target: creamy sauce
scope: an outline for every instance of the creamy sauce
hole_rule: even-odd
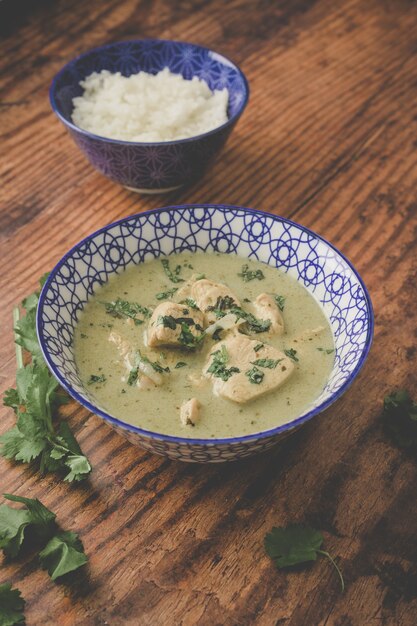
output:
[[[152,310],[163,301],[156,298],[156,294],[181,287],[183,283],[174,284],[168,278],[159,259],[130,267],[99,289],[85,307],[75,330],[74,346],[75,358],[81,379],[100,407],[111,415],[133,425],[159,433],[192,438],[220,438],[240,436],[267,430],[288,422],[300,415],[321,393],[329,377],[334,361],[334,343],[330,325],[321,307],[303,286],[293,278],[265,264],[226,254],[183,253],[169,257],[171,269],[181,264],[180,278],[189,279],[193,274],[203,273],[211,280],[228,285],[240,300],[244,309],[254,313],[250,303],[263,292],[282,296],[285,300],[282,314],[285,325],[285,334],[279,336],[264,332],[251,335],[251,339],[270,344],[280,350],[296,350],[295,372],[281,387],[244,405],[213,395],[211,381],[199,379],[210,352],[216,342],[208,335],[197,352],[164,348],[147,349],[143,338],[149,321],[137,325],[130,319],[114,317],[106,311],[105,304],[120,299],[139,304]],[[143,389],[127,384],[129,373],[116,345],[108,340],[111,332],[120,334],[133,350],[138,349],[151,360],[169,368],[169,373],[161,373],[163,385],[150,389]],[[195,397],[202,405],[201,418],[195,426],[181,424],[179,416],[181,403]],[[261,270],[265,279],[246,282],[238,275],[247,262],[250,271]],[[178,368],[174,367],[180,362],[187,365]],[[137,317],[144,320],[144,315],[138,313]]]

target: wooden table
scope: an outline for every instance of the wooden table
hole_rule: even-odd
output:
[[[38,277],[51,268],[68,248],[93,230],[123,216],[162,205],[190,202],[232,203],[255,207],[294,219],[329,239],[356,265],[371,292],[376,314],[375,342],[364,370],[340,401],[282,445],[261,456],[231,465],[201,466],[171,462],[135,448],[92,415],[74,404],[68,420],[95,466],[91,479],[85,485],[69,486],[53,475],[42,477],[30,467],[0,460],[0,490],[38,498],[58,513],[59,523],[80,533],[91,562],[73,586],[55,585],[30,557],[11,564],[2,563],[0,582],[12,581],[27,599],[27,625],[236,626],[250,625],[325,626],[413,625],[417,624],[416,459],[396,447],[383,431],[380,418],[383,395],[395,388],[406,387],[416,395],[416,322],[417,108],[417,4],[409,0],[286,0],[218,1],[40,0],[36,2],[16,2],[7,21],[2,10],[0,56],[4,70],[0,78],[1,118],[1,376],[2,390],[14,384],[15,366],[11,314],[13,305],[35,289]],[[247,74],[251,88],[251,101],[222,155],[204,179],[190,188],[161,197],[136,195],[101,177],[89,166],[49,108],[48,89],[51,78],[65,62],[85,50],[103,43],[135,37],[177,38],[205,44],[233,58]],[[276,571],[263,549],[263,536],[273,526],[297,521],[311,524],[324,532],[326,548],[339,559],[347,584],[342,594],[336,574],[325,558],[296,572]],[[11,410],[1,410],[1,432],[14,424]]]

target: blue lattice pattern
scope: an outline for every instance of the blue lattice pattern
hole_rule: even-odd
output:
[[[127,218],[106,227],[77,244],[53,270],[42,292],[38,312],[38,334],[45,357],[54,374],[75,398],[108,421],[131,440],[160,454],[192,461],[220,461],[244,457],[271,446],[282,436],[322,410],[338,397],[353,380],[364,361],[372,340],[373,316],[369,296],[357,272],[335,248],[306,228],[279,217],[241,207],[201,205],[174,207],[147,212]],[[164,436],[130,426],[110,416],[98,406],[80,381],[72,351],[73,332],[80,312],[97,287],[107,281],[111,275],[122,272],[128,265],[142,263],[151,259],[183,251],[219,251],[261,261],[288,273],[302,283],[322,305],[330,321],[335,338],[336,352],[334,368],[327,384],[319,398],[293,423],[256,435],[218,441],[194,440]]]
[[[51,86],[50,95],[52,108],[68,129],[74,140],[95,168],[107,177],[128,187],[152,190],[162,190],[182,185],[191,181],[201,175],[224,144],[247,103],[249,91],[246,79],[240,69],[226,58],[206,48],[188,43],[162,40],[142,40],[115,43],[92,50],[68,63],[56,76]],[[75,126],[71,121],[73,97],[83,94],[79,82],[94,71],[108,70],[112,72],[121,72],[125,77],[143,70],[155,74],[165,67],[189,80],[193,75],[205,80],[211,89],[227,88],[229,95],[228,122],[217,129],[194,138],[164,143],[140,143],[111,140],[96,136]]]

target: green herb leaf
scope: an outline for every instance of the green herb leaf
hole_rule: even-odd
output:
[[[240,371],[238,368],[233,366],[229,368],[225,368],[228,361],[228,355],[227,350],[225,345],[222,345],[220,349],[213,352],[210,356],[214,357],[207,371],[209,373],[213,374],[213,376],[219,378],[225,382],[235,373],[239,373]]]
[[[284,350],[285,355],[295,362],[298,362],[299,360],[297,356],[296,357],[297,352],[296,350],[291,348],[291,349]]]
[[[275,360],[271,359],[258,359],[253,362],[250,362],[254,365],[260,367],[271,369],[275,369],[276,367],[283,359],[279,359]]]
[[[179,303],[181,304],[185,304],[190,308],[194,310],[199,310],[195,300],[190,298],[186,298]]]
[[[235,300],[231,296],[227,296],[222,297],[220,296],[218,297],[215,305],[207,307],[206,311],[214,311],[219,318],[219,313],[229,310],[233,307],[237,306]]]
[[[26,621],[23,612],[25,604],[25,600],[21,596],[20,590],[11,588],[11,583],[5,583],[0,586],[0,626],[13,626],[17,624],[22,624]]]
[[[198,274],[194,277],[195,281],[198,281],[206,278],[206,275],[204,273],[200,273]]]
[[[243,310],[242,308],[234,306],[230,309],[230,313],[236,315],[237,320],[244,319],[247,324],[250,331],[257,333],[265,332],[270,329],[271,324],[271,320],[263,320],[257,318],[252,314]],[[220,316],[224,316],[223,312]]]
[[[246,371],[245,374],[249,379],[249,381],[253,384],[261,384],[263,380],[265,374],[255,366],[249,370]]]
[[[178,289],[179,288],[173,288],[164,292],[160,292],[156,294],[156,299],[159,300],[166,300],[170,298],[175,294]]]
[[[340,570],[329,553],[320,549],[324,540],[321,533],[309,527],[298,525],[291,525],[287,527],[273,527],[270,533],[265,536],[264,544],[266,553],[272,558],[277,568],[281,568],[290,567],[298,564],[316,560],[318,554],[324,555],[330,560],[337,571],[341,582],[342,592],[344,589],[344,581]]]
[[[171,328],[169,329],[175,330],[176,328],[176,321],[174,317],[170,315],[164,316],[159,315],[157,319],[157,325],[162,325],[166,328]]]
[[[151,315],[150,309],[134,302],[130,302],[117,298],[116,301],[108,302],[103,302],[106,312],[110,315],[117,318],[128,318],[133,319],[136,325],[140,325],[144,323],[144,319],[136,317],[140,314],[147,320]]]
[[[185,323],[186,322],[181,322],[181,330],[180,334],[178,338],[179,342],[185,347],[193,349],[200,345],[206,335],[203,331],[200,335],[194,335],[191,331],[189,324]],[[195,325],[197,330],[203,330],[200,326]]]
[[[187,366],[187,363],[185,362],[177,362],[177,364],[176,364],[174,369],[177,369]]]
[[[87,382],[88,385],[97,384],[101,384],[106,382],[106,376],[103,374],[99,375],[91,374]]]
[[[253,280],[256,279],[261,280],[265,278],[264,274],[263,274],[262,270],[259,269],[255,270],[249,270],[249,268],[248,264],[244,264],[242,267],[241,273],[238,273],[238,276],[242,278],[244,282],[248,282]]]
[[[285,310],[284,309],[285,302],[286,298],[284,296],[278,295],[273,295],[274,299],[277,306],[280,310],[281,311]]]
[[[49,541],[45,547],[39,554],[40,561],[43,568],[47,570],[53,581],[60,577],[78,569],[86,564],[88,559],[84,552],[83,546],[76,533],[69,531],[58,533]]]
[[[67,445],[60,432],[56,435],[52,420],[54,413],[59,406],[67,402],[67,397],[59,388],[58,382],[49,371],[38,348],[37,340],[32,342],[36,336],[35,317],[39,296],[38,291],[24,299],[23,305],[26,309],[26,315],[20,319],[18,309],[13,310],[17,337],[15,342],[30,351],[32,355],[32,364],[17,369],[16,378],[16,389],[7,390],[3,399],[4,404],[14,410],[17,421],[16,426],[0,436],[1,456],[23,462],[39,461],[41,471],[69,471],[64,480],[79,480],[87,475],[85,470],[91,467],[79,448],[75,455],[83,458],[74,459],[74,451]],[[84,470],[82,474],[73,471],[75,463],[83,464]],[[47,274],[41,280],[41,287],[45,281]],[[20,353],[18,361],[23,361]],[[74,438],[71,433],[72,440],[76,443]]]
[[[134,386],[136,384],[139,377],[139,368],[137,367],[135,367],[131,369],[127,380],[127,384],[130,386]]]
[[[254,348],[254,351],[257,352],[264,347],[264,344],[262,343],[257,344]]]
[[[24,542],[26,528],[31,526],[32,536],[39,541],[43,541],[52,536],[55,528],[55,514],[45,507],[40,501],[9,494],[3,494],[6,499],[25,504],[27,510],[12,508],[4,504],[0,506],[0,547],[8,557],[12,558],[17,556]]]
[[[182,269],[180,265],[177,265],[174,271],[171,270],[169,264],[169,260],[167,259],[161,259],[161,262],[165,273],[171,282],[175,283],[184,282],[184,279],[180,278],[179,275]]]
[[[412,400],[407,390],[402,389],[391,393],[384,398],[384,409],[382,418],[386,429],[395,442],[402,447],[406,447],[417,446],[417,403]]]
[[[320,347],[318,347],[317,350],[324,353],[328,354],[328,355],[333,353],[334,351],[334,349],[327,349]]]

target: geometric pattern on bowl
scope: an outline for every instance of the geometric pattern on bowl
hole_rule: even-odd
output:
[[[248,84],[242,71],[228,59],[204,47],[182,42],[150,39],[115,43],[94,49],[69,62],[54,78],[50,91],[51,106],[93,166],[105,176],[128,187],[150,191],[164,191],[190,182],[200,176],[226,141],[247,103],[249,94]],[[127,76],[142,71],[155,74],[166,67],[187,79],[196,76],[206,81],[212,90],[227,88],[229,94],[228,121],[218,128],[192,138],[167,142],[131,142],[109,139],[95,135],[74,125],[71,118],[73,108],[72,99],[84,92],[78,83],[94,71],[98,72],[104,69]]]
[[[369,295],[359,275],[346,258],[329,243],[308,229],[284,218],[247,208],[222,205],[185,205],[149,211],[120,220],[94,233],[73,247],[53,269],[41,293],[37,316],[38,337],[48,366],[68,392],[83,405],[102,417],[132,442],[154,452],[185,461],[216,462],[242,458],[268,448],[335,401],[350,385],[363,364],[371,345],[373,330],[373,312]],[[288,273],[302,283],[323,307],[330,321],[335,341],[335,362],[330,378],[319,397],[296,419],[289,423],[256,434],[224,439],[191,439],[160,434],[130,425],[106,413],[83,386],[79,377],[73,355],[72,344],[74,329],[81,311],[98,286],[106,282],[111,275],[122,272],[127,266],[182,251],[213,251],[227,253],[261,261]]]

